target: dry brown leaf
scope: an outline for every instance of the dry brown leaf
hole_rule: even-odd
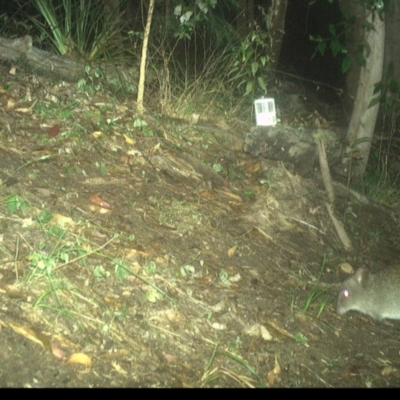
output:
[[[9,297],[14,298],[25,298],[26,296],[20,289],[14,286],[10,285],[5,285],[4,288]]]
[[[281,369],[276,356],[275,357],[275,364],[274,369],[269,372],[268,373],[268,381],[271,386],[273,385],[275,381],[280,379]]]
[[[138,255],[138,251],[135,249],[130,249],[126,248],[124,251],[124,257],[128,260],[132,261],[137,259],[139,254]]]
[[[117,371],[120,374],[126,376],[128,375],[128,372],[123,369],[117,362],[112,362],[112,366],[116,372]]]
[[[387,366],[382,369],[381,373],[383,376],[387,376],[397,372],[397,369],[391,366]]]
[[[125,134],[122,136],[124,136],[126,143],[130,145],[134,145],[135,144],[135,140],[131,138]]]
[[[173,363],[177,361],[177,357],[172,355],[163,353],[164,358],[165,358],[168,363]]]
[[[93,204],[90,204],[88,207],[90,211],[100,214],[105,214],[111,212],[111,210],[104,208],[101,207]]]
[[[89,201],[93,202],[92,203],[97,205],[103,208],[108,210],[112,210],[114,207],[108,203],[103,200],[103,199],[96,195],[92,195],[89,197]]]
[[[246,328],[245,330],[245,334],[252,336],[256,336],[255,337],[259,336],[260,332],[260,326],[259,324],[255,324],[251,326]]]
[[[161,146],[161,143],[159,142],[150,150],[150,154],[154,154],[157,153]]]
[[[201,115],[197,113],[193,113],[190,117],[189,122],[190,125],[194,125],[198,123],[200,116]]]
[[[344,273],[350,274],[354,273],[354,270],[352,266],[348,263],[343,263],[339,265],[341,266],[340,267],[341,271],[346,272]]]
[[[221,323],[213,322],[215,323],[210,323],[209,325],[215,330],[226,330],[226,325]]]
[[[17,333],[38,344],[49,351],[50,352],[52,352],[52,348],[50,340],[47,336],[40,332],[17,324],[13,322],[8,322],[7,325]]]
[[[147,252],[139,251],[139,255],[142,257],[147,258],[151,256],[152,254]]]
[[[156,321],[160,322],[164,324],[168,324],[172,321],[173,322],[178,322],[183,320],[184,319],[183,314],[182,315],[179,311],[172,309],[161,310],[156,316],[150,317],[149,321]]]
[[[122,308],[123,304],[120,300],[112,295],[108,296],[106,296],[103,298],[105,303],[109,306],[115,308],[115,309],[119,309]]]
[[[15,109],[15,111],[23,113],[31,113],[33,111],[33,107],[32,106],[28,108],[27,107],[23,107]]]
[[[234,254],[238,246],[239,245],[236,245],[234,246],[228,250],[228,257],[231,258]]]
[[[261,324],[260,329],[260,331],[261,335],[264,340],[269,341],[273,340],[273,338],[269,331],[263,326]]]
[[[233,283],[239,282],[241,280],[241,276],[240,274],[236,274],[234,275],[229,277],[229,281]]]
[[[7,109],[13,109],[15,105],[15,102],[13,98],[9,98],[7,102]]]
[[[75,225],[75,222],[69,217],[64,216],[60,214],[53,214],[53,218],[56,223],[61,226],[70,225]]]
[[[240,196],[233,193],[232,192],[221,189],[222,190],[216,190],[216,192],[221,193],[221,194],[231,198],[232,199],[238,202],[242,203],[243,201],[241,197]]]
[[[67,363],[68,364],[79,364],[83,365],[87,367],[91,367],[92,366],[92,362],[91,360],[86,354],[82,353],[75,353],[71,355]]]
[[[51,350],[52,348],[52,354],[58,359],[63,359],[65,356],[65,352],[59,348],[56,344],[52,343]]]

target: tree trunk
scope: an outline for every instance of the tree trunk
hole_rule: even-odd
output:
[[[345,27],[346,31],[346,47],[347,53],[351,59],[351,67],[346,74],[344,106],[347,113],[351,116],[354,106],[355,98],[356,98],[361,67],[360,63],[359,63],[357,54],[360,50],[360,46],[363,42],[364,36],[364,30],[363,26],[365,11],[365,7],[363,3],[359,1],[349,0],[339,0],[339,6],[342,14],[348,13],[347,14],[355,18],[355,23],[347,23]]]
[[[150,2],[144,34],[143,40],[141,61],[140,66],[140,73],[138,89],[137,104],[137,108],[139,115],[143,115],[144,111],[143,101],[144,91],[144,87],[146,71],[146,64],[147,56],[148,42],[154,7],[155,0],[150,0]]]
[[[4,60],[14,64],[24,62],[24,68],[39,74],[53,77],[76,83],[79,79],[87,78],[85,71],[86,63],[69,57],[55,55],[33,47],[31,37],[27,35],[20,38],[11,40],[0,37],[0,60]],[[95,70],[99,69],[102,73],[104,78],[103,82],[115,90],[123,89],[130,93],[137,93],[137,83],[138,79],[136,66],[132,67],[127,74],[120,73],[120,69],[115,66],[107,65],[93,64],[90,69]]]
[[[376,12],[372,13],[366,9],[366,22],[372,25],[371,29],[365,31],[364,38],[369,47],[369,54],[365,54],[366,60],[366,65],[361,69],[355,103],[347,134],[347,138],[352,147],[360,153],[360,160],[352,169],[353,175],[360,176],[364,174],[367,165],[372,139],[374,132],[379,107],[379,103],[371,107],[368,106],[373,97],[374,85],[382,80],[382,76],[384,53],[385,27],[385,22],[381,20],[379,16]]]
[[[384,71],[386,71],[390,63],[393,63],[394,70],[393,79],[400,83],[400,60],[399,43],[400,21],[400,3],[397,1],[393,1],[388,4],[388,8],[385,15],[386,27],[385,48],[385,52]]]
[[[268,11],[267,22],[267,26],[268,32],[271,38],[271,52],[269,55],[270,60],[270,64],[272,67],[276,66],[279,60],[282,44],[282,39],[285,32],[285,19],[287,7],[288,0],[272,0],[272,3]]]
[[[238,0],[239,13],[236,19],[236,27],[241,39],[245,39],[253,29],[254,21],[254,0]]]

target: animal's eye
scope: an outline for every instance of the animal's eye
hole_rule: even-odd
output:
[[[342,297],[347,298],[351,295],[350,294],[348,290],[346,289],[345,288],[342,292]]]

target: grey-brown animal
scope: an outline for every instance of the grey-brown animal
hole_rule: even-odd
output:
[[[351,310],[355,310],[368,315],[377,320],[387,319],[400,319],[400,266],[385,269],[378,273],[372,274],[365,268],[359,268],[353,275],[343,282],[338,296],[337,305],[337,313],[341,315]]]

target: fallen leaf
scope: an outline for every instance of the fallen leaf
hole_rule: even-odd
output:
[[[274,384],[275,380],[279,380],[281,372],[281,369],[276,356],[275,357],[275,366],[273,370],[268,373],[268,381],[271,386]]]
[[[20,289],[12,285],[4,285],[5,293],[7,293],[9,297],[14,298],[25,298],[26,296]]]
[[[122,375],[127,376],[128,374],[128,372],[123,369],[117,362],[112,362],[112,366],[116,372],[117,372]]]
[[[198,123],[200,115],[201,114],[193,113],[190,117],[189,123],[191,124],[189,125],[194,125]]]
[[[245,329],[245,334],[252,336],[256,336],[255,337],[259,336],[260,332],[260,326],[259,324],[255,324]]]
[[[27,218],[26,218],[22,220],[22,227],[25,228],[32,226],[32,225],[36,223],[35,222],[31,217]]]
[[[224,324],[219,323],[215,322],[209,325],[211,326],[211,327],[216,330],[226,330],[226,325]]]
[[[47,132],[49,137],[54,137],[58,136],[58,135],[60,131],[60,127],[59,125],[55,125],[51,127],[50,127]]]
[[[135,249],[126,249],[124,250],[125,258],[128,260],[136,260],[138,257],[138,251]]]
[[[37,99],[34,101],[33,102],[29,108],[24,107],[15,109],[15,111],[19,112],[28,113],[32,113],[34,107],[37,101]]]
[[[241,276],[240,274],[236,274],[233,276],[229,277],[229,281],[233,283],[237,282],[241,280]]]
[[[339,265],[341,266],[340,267],[341,271],[346,272],[344,273],[350,274],[354,273],[354,270],[352,266],[348,263],[343,263]]]
[[[238,246],[236,245],[234,246],[228,250],[228,257],[231,258],[234,254]]]
[[[58,346],[53,343],[51,345],[52,353],[57,359],[61,359],[65,357],[65,352],[58,347]]]
[[[135,140],[134,140],[125,134],[122,136],[124,136],[126,143],[131,145],[135,144]]]
[[[384,376],[387,376],[397,372],[397,369],[391,366],[386,366],[388,367],[384,367],[382,371],[381,370],[381,374]]]
[[[150,151],[150,154],[156,154],[160,148],[161,144],[159,141]]]
[[[53,218],[56,223],[62,227],[63,227],[66,225],[75,225],[75,223],[70,217],[64,216],[60,214],[53,214]]]
[[[51,346],[49,338],[45,335],[39,331],[22,326],[13,322],[8,322],[7,325],[15,332],[36,343],[40,345],[44,348],[50,351],[51,351]]]
[[[7,102],[7,109],[13,109],[15,105],[15,102],[13,98],[9,98]]]
[[[261,324],[260,328],[260,332],[263,339],[267,341],[271,341],[273,338],[269,331],[263,326]]]
[[[79,364],[83,365],[87,367],[91,367],[92,366],[92,362],[90,358],[86,355],[83,353],[75,353],[71,355],[67,363],[68,364]]]
[[[172,355],[163,353],[164,358],[165,358],[168,363],[173,363],[177,361],[177,357]]]
[[[109,204],[99,197],[95,195],[93,195],[89,197],[89,200],[93,203],[103,208],[110,210],[114,209],[114,207]]]

